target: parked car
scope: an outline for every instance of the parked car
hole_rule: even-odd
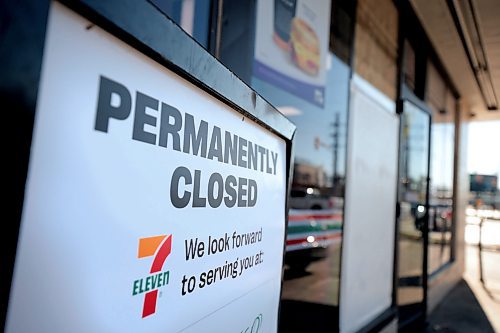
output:
[[[297,209],[308,209],[315,210],[328,209],[333,208],[334,204],[333,200],[329,197],[325,195],[322,195],[319,189],[311,187],[305,187],[303,188],[294,188],[291,190],[290,201],[290,208]]]

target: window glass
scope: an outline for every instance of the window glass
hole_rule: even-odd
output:
[[[397,301],[399,308],[400,320],[405,320],[413,314],[414,306],[424,301],[424,291],[422,281],[423,272],[424,244],[423,234],[426,219],[425,208],[427,197],[427,189],[429,170],[429,141],[430,115],[409,101],[405,101],[403,105],[403,112],[401,116],[400,155],[400,165],[399,198],[400,210],[398,224],[399,233],[398,248],[398,258]]]
[[[221,61],[294,123],[298,126],[294,143],[295,164],[290,199],[289,225],[287,233],[284,274],[281,305],[280,328],[281,332],[302,331],[338,331],[338,316],[340,256],[342,233],[346,151],[348,97],[350,70],[348,65],[352,35],[353,6],[351,1],[274,0],[268,1],[225,0],[223,6],[222,26],[219,57]]]
[[[222,27],[220,33],[219,47],[220,51],[218,55],[220,61],[250,86],[253,66],[254,50],[255,20],[256,0],[224,0],[223,4],[222,21]]]
[[[167,15],[174,21],[199,43],[208,50],[209,36],[209,29],[211,6],[211,0],[151,0],[161,11]]]
[[[336,56],[330,53],[331,64],[328,70],[324,109],[312,106],[294,96],[278,91],[259,81],[255,81],[257,88],[268,91],[268,97],[276,101],[275,105],[297,125],[295,145],[295,166],[292,190],[308,193],[303,197],[290,198],[290,213],[285,260],[285,271],[282,295],[281,331],[286,332],[293,331],[299,327],[305,331],[333,331],[338,329],[338,301],[340,270],[340,249],[342,233],[345,173],[347,118],[348,83],[350,72],[350,68]]]
[[[429,216],[429,238],[428,261],[428,273],[431,274],[451,260],[451,252],[453,213],[453,189],[454,151],[455,127],[455,99],[447,88],[446,84],[434,66],[429,61],[428,66],[426,90],[426,102],[430,105],[432,110],[431,139],[431,154]]]

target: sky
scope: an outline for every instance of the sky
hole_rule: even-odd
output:
[[[487,122],[472,122],[469,126],[468,159],[468,169],[469,173],[475,173],[493,175],[498,175],[500,178],[500,121],[489,121]]]

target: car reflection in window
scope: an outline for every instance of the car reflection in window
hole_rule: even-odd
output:
[[[312,187],[308,187],[300,188],[296,187],[291,190],[290,197],[290,205],[285,262],[288,269],[294,273],[303,272],[310,263],[325,258],[328,254],[328,246],[339,243],[341,239],[342,213],[343,200],[340,198],[326,195],[321,193],[319,189]]]

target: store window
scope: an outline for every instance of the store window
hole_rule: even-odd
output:
[[[161,11],[168,16],[179,25],[182,29],[196,40],[201,45],[207,49],[209,48],[209,29],[212,1],[210,0],[150,0]]]
[[[295,160],[287,235],[280,319],[280,330],[284,332],[297,331],[338,331],[339,285],[344,196],[349,79],[351,74],[349,63],[351,55],[353,15],[354,6],[352,1],[275,0],[271,1],[224,0],[223,9],[219,59],[230,69],[297,125],[294,150]]]
[[[454,143],[455,139],[455,105],[456,101],[450,90],[434,65],[429,60],[427,68],[426,101],[432,111],[431,136],[430,192],[429,209],[429,238],[428,261],[428,273],[432,274],[452,259],[452,252],[453,204]]]
[[[321,109],[307,104],[289,96],[281,96],[275,92],[275,99],[279,99],[279,107],[297,126],[296,143],[295,168],[290,202],[291,206],[285,260],[285,273],[282,294],[281,330],[288,333],[295,327],[322,329],[336,330],[338,326],[339,285],[340,273],[340,249],[342,234],[345,174],[348,82],[350,73],[349,67],[330,52],[331,64],[327,71],[327,82],[325,96],[325,108]],[[305,314],[308,319],[304,320]]]
[[[218,45],[219,51],[217,52],[219,60],[238,76],[241,79],[251,86],[255,43],[256,0],[224,0],[223,4],[221,30]]]

